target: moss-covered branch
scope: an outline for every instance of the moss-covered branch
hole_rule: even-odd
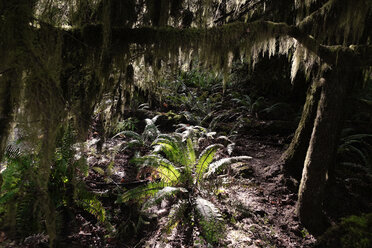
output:
[[[125,46],[129,44],[146,45],[155,45],[159,49],[164,49],[170,52],[174,51],[177,52],[179,48],[206,48],[206,47],[218,49],[217,54],[226,48],[229,50],[244,45],[257,43],[280,36],[286,36],[293,37],[307,49],[317,55],[325,62],[331,65],[337,63],[340,59],[344,58],[352,59],[354,66],[361,66],[370,65],[371,58],[363,50],[370,51],[370,48],[362,47],[356,49],[351,47],[339,46],[329,46],[323,45],[312,36],[302,31],[301,27],[295,26],[290,26],[285,23],[278,23],[267,21],[254,21],[256,22],[246,23],[238,22],[221,26],[204,29],[196,28],[182,29],[170,27],[162,27],[158,28],[150,27],[134,28],[136,29],[116,27],[112,29],[112,42],[116,47]],[[81,30],[72,31],[75,37],[90,46],[99,49],[102,45],[102,26],[98,25],[91,25],[85,27]]]
[[[329,0],[321,7],[317,9],[309,15],[305,17],[302,21],[297,24],[298,28],[303,31],[307,30],[312,27],[310,26],[316,25],[320,18],[324,17],[324,13],[329,11],[337,1],[335,0]]]

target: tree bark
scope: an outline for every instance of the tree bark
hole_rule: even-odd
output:
[[[3,156],[9,133],[11,126],[12,121],[13,123],[14,117],[14,111],[18,103],[20,89],[19,88],[20,76],[14,68],[3,73],[0,77],[0,162]]]
[[[315,235],[319,235],[324,232],[328,225],[323,212],[323,198],[325,187],[328,177],[328,171],[329,167],[334,161],[341,125],[343,105],[349,83],[347,80],[347,70],[338,68],[329,73],[327,80],[323,79],[322,90],[317,110],[317,114],[305,160],[301,183],[299,189],[297,206],[296,207],[297,213],[302,223],[309,231]]]
[[[294,136],[288,148],[284,153],[281,158],[283,166],[283,170],[286,175],[291,176],[300,182],[304,163],[307,151],[313,128],[321,90],[320,82],[313,82],[313,83],[308,90],[305,104],[303,110],[301,119]]]

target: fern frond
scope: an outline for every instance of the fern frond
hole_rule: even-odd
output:
[[[188,206],[188,202],[184,200],[183,201],[179,201],[178,203],[173,205],[169,213],[168,217],[168,221],[166,225],[166,230],[168,234],[173,230],[184,217]]]
[[[19,193],[19,188],[16,188],[12,190],[1,195],[0,196],[0,205],[4,204],[12,199],[16,196],[17,196],[18,191]]]
[[[150,183],[146,185],[144,185],[125,191],[122,195],[118,196],[116,203],[124,203],[129,201],[132,200],[140,201],[146,198],[154,195],[160,190],[169,185],[163,182],[153,182],[155,183]]]
[[[195,205],[197,211],[200,215],[203,220],[209,221],[218,220],[222,220],[222,216],[216,206],[212,203],[204,198],[198,197],[195,202],[196,203],[196,207]]]
[[[194,164],[196,160],[196,156],[193,142],[192,141],[189,137],[186,141],[187,147],[187,155],[188,163],[189,165]]]
[[[340,144],[337,153],[348,160],[359,160],[355,163],[359,162],[372,169],[372,156],[370,155],[372,151],[372,147],[371,142],[372,134],[357,134],[353,135],[349,135],[344,137],[340,140]],[[342,130],[346,133],[350,130],[347,129]]]
[[[356,170],[361,171],[367,174],[369,173],[368,168],[367,168],[364,166],[358,163],[348,162],[342,162],[339,164],[351,170],[356,171]]]
[[[181,141],[179,140],[174,136],[169,135],[165,135],[161,134],[153,143],[152,146],[154,146],[154,152],[156,153],[160,152],[160,151],[164,153],[166,158],[167,158],[171,161],[182,165],[186,165],[187,164],[187,160],[185,154],[184,155],[185,148]]]
[[[137,140],[135,139],[130,141],[124,146],[125,147],[121,150],[125,150],[129,148],[130,149],[134,147],[140,147],[144,145],[144,142],[141,140]]]
[[[203,134],[207,133],[208,130],[206,128],[199,126],[191,126],[187,124],[179,124],[178,127],[175,132],[178,133],[180,133],[182,137],[182,141],[186,141],[188,138],[193,139],[198,136],[200,137]]]
[[[151,119],[145,119],[146,123],[146,125],[142,135],[145,140],[152,140],[156,138],[160,133],[160,132],[155,124],[155,122],[157,118],[157,116],[156,116],[154,121]]]
[[[372,134],[354,134],[356,135],[351,135],[343,138],[340,140],[358,140],[368,138],[372,138]]]
[[[199,182],[201,180],[202,176],[206,170],[207,170],[209,165],[212,161],[214,158],[215,153],[221,148],[224,147],[220,144],[215,144],[207,147],[206,147],[200,155],[198,159],[198,161],[196,165],[196,179],[195,177],[196,182]]]
[[[124,136],[134,139],[138,140],[143,141],[142,136],[136,132],[132,131],[131,131],[125,130],[127,131],[123,131],[118,133],[111,138],[115,138],[119,136]]]
[[[168,160],[157,155],[147,155],[149,156],[144,156],[139,158],[135,158],[130,161],[137,164],[141,164],[144,166],[149,166],[154,168],[158,172],[160,177],[164,182],[168,183],[173,182],[177,182],[178,179],[180,175],[180,173],[176,167]]]
[[[149,109],[149,104],[147,103],[142,103],[144,104],[140,104],[138,107],[138,109],[143,110]]]
[[[224,168],[224,167],[233,163],[239,162],[247,160],[252,159],[252,157],[246,156],[238,156],[236,157],[224,158],[214,162],[209,165],[209,167],[208,171],[204,174],[204,178],[208,178],[212,176],[216,173]]]
[[[177,194],[181,192],[183,193],[187,193],[188,192],[185,188],[179,187],[166,187],[160,190],[144,204],[142,209],[145,210],[157,204],[161,203],[164,199],[168,199],[175,196]]]
[[[198,215],[200,219],[198,222],[201,228],[202,233],[207,242],[212,244],[217,243],[222,236],[224,227],[222,215],[215,205],[209,201],[202,198],[198,197],[195,202],[196,206],[195,207],[197,211]]]
[[[84,209],[85,210],[97,218],[97,220],[101,222],[102,223],[104,223],[106,219],[106,212],[103,206],[101,201],[100,201],[94,196],[90,197],[89,197],[82,199],[77,200],[77,204],[83,207]]]
[[[230,143],[232,144],[227,145],[227,150],[229,157],[231,155],[234,149],[236,144],[234,143]]]
[[[92,169],[99,174],[103,176],[105,173],[105,172],[102,168],[98,167],[93,167]]]
[[[360,157],[365,165],[368,166],[369,162],[367,156],[363,151],[356,147],[351,145],[350,145],[347,147],[350,152],[355,154]]]

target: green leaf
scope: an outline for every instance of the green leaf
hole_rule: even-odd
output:
[[[200,219],[198,222],[201,227],[201,229],[203,236],[207,242],[212,244],[218,242],[221,238],[223,234],[224,226],[222,215],[215,205],[209,201],[199,197],[195,200],[196,205],[196,209]]]
[[[99,167],[93,167],[92,169],[101,175],[104,175],[105,173],[103,169]]]
[[[206,147],[200,155],[198,159],[198,161],[196,165],[196,182],[198,182],[201,180],[202,176],[206,170],[207,170],[209,165],[212,161],[214,158],[215,153],[219,150],[218,149],[222,148],[224,147],[220,144],[215,144],[207,147]]]
[[[208,178],[224,168],[224,167],[233,163],[239,162],[252,159],[252,157],[246,156],[238,156],[236,157],[224,158],[214,162],[209,165],[209,167],[208,171],[204,174],[204,178]]]
[[[1,196],[0,197],[0,204],[4,204],[5,203],[11,199],[15,197],[19,190],[19,188],[15,188],[15,189],[8,192],[7,192]]]
[[[154,150],[155,153],[162,151],[166,156],[166,158],[175,163],[181,164],[182,165],[186,165],[188,161],[185,154],[186,150],[185,146],[183,145],[181,140],[180,137],[167,135],[159,135],[159,137],[153,142]]]
[[[126,148],[140,147],[144,145],[144,144],[143,140],[134,140],[136,139],[129,141],[126,146],[125,146],[123,150],[128,149]]]
[[[168,199],[175,196],[178,193],[183,192],[181,193],[185,193],[189,192],[184,188],[180,187],[166,187],[160,190],[143,205],[143,209],[145,210],[146,209],[162,202],[162,200],[167,199]]]
[[[169,183],[175,183],[177,182],[180,175],[180,173],[177,168],[173,165],[173,163],[168,160],[157,155],[147,155],[149,156],[144,156],[139,158],[135,158],[130,161],[137,164],[141,164],[144,166],[150,166],[154,168],[158,172],[160,177],[164,182]]]
[[[148,183],[147,185],[143,185],[126,191],[121,195],[117,199],[116,203],[124,203],[129,201],[132,200],[140,201],[147,197],[155,195],[157,192],[167,186],[168,185],[162,182],[157,182],[155,183]]]
[[[152,119],[145,119],[146,123],[146,125],[142,135],[143,136],[145,140],[151,139],[152,140],[156,138],[160,133],[160,132],[155,124],[155,122],[158,116],[156,116]]]
[[[167,232],[168,234],[177,226],[179,222],[183,220],[185,215],[185,211],[186,211],[188,206],[188,202],[186,200],[182,200],[175,204],[173,205],[169,213],[168,217],[168,221],[166,227]]]
[[[192,141],[189,137],[186,141],[187,143],[187,149],[188,161],[189,159],[188,163],[189,165],[194,164],[196,160],[196,156],[194,146]]]
[[[116,138],[118,136],[124,136],[138,140],[139,140],[143,141],[142,136],[139,134],[133,131],[123,131],[116,134],[116,135],[111,138]]]

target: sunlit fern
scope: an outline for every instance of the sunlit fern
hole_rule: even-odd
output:
[[[4,168],[1,173],[2,181],[0,187],[0,228],[4,228],[8,230],[8,235],[15,237],[22,238],[35,232],[40,231],[40,212],[36,208],[37,203],[35,187],[36,177],[34,159],[32,154],[22,154],[20,150],[16,146],[8,145],[5,152],[4,161],[5,170]]]
[[[174,199],[172,208],[169,214],[166,229],[169,233],[174,228],[182,221],[186,223],[192,223],[191,218],[197,218],[196,222],[200,229],[206,241],[212,244],[218,243],[219,239],[223,236],[224,225],[222,216],[217,207],[209,201],[201,197],[201,192],[204,186],[203,182],[217,173],[229,164],[249,159],[251,157],[245,156],[220,159],[214,162],[217,153],[224,146],[220,144],[215,144],[208,146],[200,153],[194,148],[197,146],[193,140],[198,140],[196,131],[184,126],[182,133],[166,134],[161,134],[152,144],[153,152],[149,155],[133,159],[131,162],[144,166],[153,168],[153,172],[158,176],[159,180],[150,182],[146,185],[125,191],[118,199],[119,203],[131,201],[138,201],[143,202],[142,210],[145,214],[152,207],[160,203],[166,199]],[[203,133],[207,131],[200,127],[196,128]]]
[[[122,150],[135,148],[136,147],[141,147],[148,146],[155,139],[156,139],[160,132],[157,127],[155,123],[159,116],[158,115],[151,119],[145,119],[146,125],[142,134],[129,130],[122,131],[113,136],[113,138],[122,137],[126,137],[130,139],[129,141],[125,143],[122,149]]]

